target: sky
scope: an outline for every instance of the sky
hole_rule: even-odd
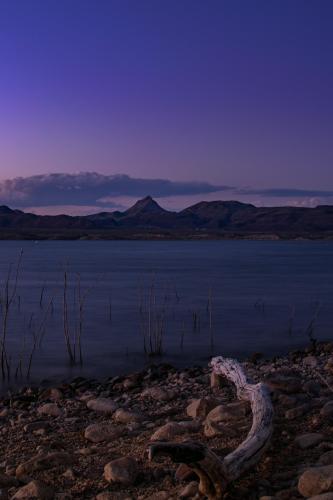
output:
[[[149,194],[157,198],[168,208],[177,209],[202,199],[237,199],[261,205],[313,205],[333,202],[333,31],[331,27],[333,3],[329,0],[1,0],[0,5],[0,202],[42,213],[80,213],[130,205],[135,198]]]

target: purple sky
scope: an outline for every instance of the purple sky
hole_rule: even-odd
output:
[[[192,200],[230,197],[265,204],[333,202],[333,118],[333,32],[332,28],[333,4],[332,0],[139,0],[2,0],[0,6],[0,180],[50,173],[97,172],[108,175],[123,174],[142,179],[166,179],[189,182],[200,181],[218,186],[225,185],[248,190],[251,194],[220,192],[175,195],[173,191],[160,197],[169,206],[179,207]],[[128,193],[109,194],[116,204],[127,204]],[[289,189],[277,197],[265,189]],[[1,184],[0,194],[6,202],[8,185]],[[19,205],[14,193],[10,193],[12,205]],[[29,208],[39,204],[29,197]],[[87,201],[86,206],[99,205]],[[293,190],[307,190],[303,194]],[[62,205],[70,205],[65,198]]]

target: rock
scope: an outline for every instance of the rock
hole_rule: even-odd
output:
[[[320,414],[324,417],[333,417],[333,401],[329,401],[323,406],[320,412]]]
[[[92,410],[101,413],[111,415],[117,410],[118,406],[112,399],[106,398],[97,398],[95,399],[90,399],[87,403],[87,407]]]
[[[181,491],[179,497],[182,498],[191,498],[195,496],[198,492],[198,482],[194,481],[192,481]]]
[[[320,465],[333,465],[333,450],[330,450],[321,455],[318,460],[317,464]]]
[[[306,382],[305,382],[302,387],[303,391],[314,395],[318,395],[319,394],[321,389],[321,385],[318,383],[311,380]]]
[[[141,422],[146,419],[141,415],[132,411],[127,410],[122,408],[118,408],[113,415],[113,420],[117,422],[126,424],[136,422]]]
[[[303,358],[303,364],[310,368],[316,368],[318,365],[318,361],[316,356],[307,356]]]
[[[37,455],[33,457],[29,460],[19,465],[16,469],[16,475],[18,478],[30,475],[36,471],[49,469],[57,466],[68,465],[72,463],[72,458],[70,454],[63,452],[52,452],[45,454]]]
[[[115,492],[106,491],[99,493],[95,498],[95,500],[133,500],[133,498],[131,495],[127,495],[121,492]]]
[[[69,480],[73,481],[77,478],[76,477],[74,473],[73,469],[69,468],[63,473],[63,477],[64,477]]]
[[[186,410],[187,415],[193,418],[205,418],[210,411],[215,407],[216,407],[216,400],[211,398],[202,398],[193,400],[192,401],[187,407]]]
[[[184,428],[177,423],[175,422],[169,422],[156,430],[154,434],[150,437],[151,441],[167,440],[172,440],[175,436],[180,435],[184,433]]]
[[[98,423],[89,425],[85,430],[84,436],[88,440],[94,443],[98,443],[104,441],[109,441],[115,439],[121,435],[123,431],[123,429],[116,427],[110,423],[105,422],[103,423]]]
[[[31,433],[42,430],[46,431],[50,429],[50,423],[44,420],[40,420],[42,421],[37,421],[31,422],[25,425],[24,427],[24,431],[28,433]]]
[[[0,488],[6,488],[18,486],[18,484],[19,484],[17,479],[6,474],[4,474],[0,473]]]
[[[102,492],[97,495],[96,494],[95,500],[114,500],[114,496],[113,493],[107,491],[103,491],[105,492]]]
[[[227,435],[228,429],[227,425],[224,423],[207,420],[204,425],[204,435],[209,438],[210,438],[222,435]]]
[[[240,431],[239,426],[230,422],[217,422],[206,420],[204,426],[204,435],[209,438],[220,436],[228,436],[229,438],[233,438],[239,436]]]
[[[329,357],[325,366],[325,370],[331,372],[333,372],[333,357],[331,357],[333,356]]]
[[[86,391],[78,397],[78,400],[85,402],[90,401],[88,400],[96,399],[95,394],[89,391]]]
[[[323,493],[325,493],[333,490],[333,465],[326,466],[318,467],[308,469],[303,473],[299,479],[298,485],[298,489],[299,493],[305,497],[309,497]]]
[[[296,396],[289,395],[281,393],[281,394],[278,395],[278,403],[286,407],[291,407],[293,408],[297,406],[298,402],[298,400]]]
[[[12,500],[30,500],[34,499],[43,500],[49,500],[53,499],[55,494],[52,488],[43,484],[43,483],[39,481],[33,480],[26,485],[20,488],[15,494],[12,498]]]
[[[240,402],[231,403],[223,405],[219,405],[209,412],[207,416],[207,421],[216,422],[228,421],[234,418],[244,417],[248,413],[249,409],[248,403]]]
[[[130,457],[124,457],[112,461],[106,464],[104,468],[104,477],[106,481],[111,482],[120,483],[126,485],[132,485],[135,481],[138,475],[138,468],[136,460]]]
[[[169,401],[175,398],[177,394],[173,391],[171,391],[165,390],[159,387],[152,387],[144,390],[140,395],[144,398],[150,398],[159,401]]]
[[[333,500],[333,492],[328,492],[330,493],[325,493],[318,495],[310,497],[309,500]]]
[[[58,401],[62,400],[64,398],[63,394],[59,389],[55,388],[50,388],[43,392],[42,396],[41,394],[41,399],[48,399],[55,402]]]
[[[289,420],[294,420],[292,419],[298,418],[302,416],[309,411],[309,405],[305,404],[304,404],[297,407],[293,408],[290,409],[285,412],[285,418]]]
[[[58,417],[62,415],[62,412],[60,408],[54,403],[47,403],[37,408],[37,410],[38,414],[43,415]]]
[[[135,388],[138,387],[139,383],[137,379],[131,378],[127,378],[123,381],[122,385],[124,390],[130,390]]]
[[[160,491],[153,494],[148,497],[145,497],[145,500],[169,500],[172,498],[168,492],[163,490],[164,491]],[[143,500],[143,497],[141,497],[140,500]]]
[[[183,482],[184,481],[189,481],[198,479],[198,477],[196,473],[186,464],[181,463],[178,467],[175,473],[175,476],[176,480]]]
[[[166,441],[172,440],[175,436],[184,434],[190,432],[197,432],[201,429],[200,423],[192,422],[169,422],[156,430],[154,434],[151,436],[150,440],[153,441],[165,440]]]
[[[294,393],[300,392],[302,388],[301,380],[295,377],[282,375],[274,376],[265,380],[266,385],[268,385],[271,390],[284,392],[289,394]]]
[[[318,433],[309,433],[307,434],[300,435],[295,438],[296,445],[297,444],[301,449],[305,449],[310,448],[315,446],[324,440],[324,436],[322,434]]]

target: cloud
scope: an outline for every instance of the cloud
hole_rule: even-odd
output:
[[[148,195],[159,197],[202,194],[234,189],[227,186],[219,186],[202,182],[176,182],[164,179],[149,179],[133,178],[126,175],[104,175],[93,172],[85,172],[76,174],[65,174],[57,173],[16,178],[0,181],[0,204],[7,204],[17,207],[32,207],[67,205],[85,206],[90,205],[106,205],[111,208],[119,206],[117,202],[113,202],[114,198],[125,196],[132,197],[142,197]]]
[[[283,188],[256,189],[249,188],[245,188],[243,189],[239,189],[234,192],[240,195],[253,195],[265,197],[290,198],[327,198],[333,197],[333,190],[307,190],[303,189]]]
[[[135,178],[125,175],[107,175],[91,172],[84,172],[74,174],[56,173],[26,177],[21,177],[0,181],[0,204],[35,212],[53,214],[57,213],[82,214],[121,209],[129,207],[139,198],[150,195],[158,199],[161,204],[167,208],[177,210],[201,201],[236,199],[240,201],[253,203],[258,206],[288,205],[301,206],[313,206],[332,203],[333,190],[320,190],[285,188],[261,188],[245,187],[241,188],[200,182],[177,182],[164,179],[149,179]]]

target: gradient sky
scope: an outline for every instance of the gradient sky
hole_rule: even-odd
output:
[[[0,4],[0,179],[56,172],[96,171],[105,174],[123,173],[138,178],[164,178],[176,181],[199,181],[254,189],[279,188],[318,190],[333,190],[333,29],[333,1],[326,0],[2,0]]]

